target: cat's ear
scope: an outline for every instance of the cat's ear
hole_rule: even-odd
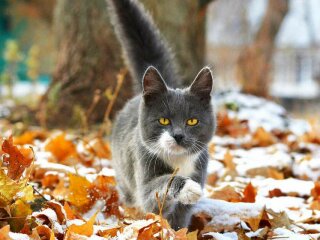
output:
[[[206,102],[209,102],[211,98],[211,93],[213,85],[213,79],[211,71],[209,67],[204,67],[198,74],[193,82],[189,88],[191,93],[197,96],[202,100]]]
[[[167,91],[167,87],[162,77],[156,68],[152,66],[151,66],[149,67],[148,67],[144,74],[143,79],[143,96],[146,102],[147,102],[153,99],[157,98],[158,95],[161,94],[165,93]]]

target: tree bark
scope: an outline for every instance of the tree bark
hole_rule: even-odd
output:
[[[288,0],[269,0],[268,6],[264,18],[253,43],[242,51],[238,60],[237,70],[238,78],[243,86],[243,92],[259,96],[268,97],[269,86],[271,81],[270,76],[272,57],[275,44],[275,39],[283,21],[288,11]]]
[[[103,94],[97,105],[92,108],[94,96],[97,90],[104,93],[106,89],[110,87],[114,88],[116,84],[116,75],[123,64],[121,57],[121,50],[115,37],[107,15],[107,9],[105,0],[98,0],[82,1],[58,0],[55,13],[54,20],[56,31],[58,50],[57,65],[53,75],[53,81],[40,103],[40,119],[50,127],[73,127],[80,126],[89,108],[90,114],[87,124],[101,122],[108,103],[107,99]],[[172,1],[168,0],[158,1],[143,0],[146,9],[150,10],[156,23],[176,54],[183,78],[186,82],[190,83],[198,72],[203,66],[205,46],[205,13],[206,7],[210,0],[195,1],[191,0],[180,0]],[[121,108],[127,99],[132,96],[132,87],[131,78],[127,77],[121,89],[112,112],[113,116],[117,109]]]
[[[206,31],[206,10],[209,3],[214,0],[174,0],[176,1],[169,0],[153,1],[147,0],[143,0],[144,5],[151,13],[155,20],[156,24],[164,35],[176,56],[182,79],[185,85],[190,84],[194,79],[197,73],[204,67],[205,62]]]
[[[86,119],[87,123],[98,122],[102,122],[108,101],[104,93],[108,87],[114,88],[116,84],[116,76],[122,64],[120,47],[113,33],[113,30],[107,15],[107,8],[105,0],[76,1],[64,0],[58,0],[55,11],[54,19],[57,41],[58,50],[57,63],[53,76],[53,80],[42,100],[40,105],[41,107],[40,115],[46,115],[46,122],[49,127],[74,127],[81,126],[89,108],[90,110],[90,116]],[[127,98],[131,96],[131,82],[127,78],[123,88],[122,88],[115,107],[118,108],[122,106]],[[101,96],[97,104],[94,103],[94,97],[97,91],[101,91]]]

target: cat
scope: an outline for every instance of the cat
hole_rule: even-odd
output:
[[[145,212],[159,213],[159,207],[157,202],[156,194],[163,200],[169,181],[173,178],[167,194],[163,211],[163,215],[175,230],[189,226],[192,209],[202,195],[206,175],[208,160],[208,149],[207,145],[214,133],[216,125],[215,115],[211,97],[213,82],[211,71],[208,67],[204,67],[197,75],[191,85],[185,88],[179,88],[181,81],[176,69],[174,58],[167,44],[162,37],[149,15],[137,0],[107,0],[112,21],[117,36],[122,46],[126,62],[133,77],[139,84],[137,89],[140,93],[128,102],[118,114],[114,122],[111,139],[111,145],[113,158],[112,163],[116,173],[117,184],[121,199],[128,206],[138,207]],[[177,168],[179,169],[176,175],[172,178],[173,171]]]

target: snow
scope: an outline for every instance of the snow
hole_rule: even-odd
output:
[[[217,95],[215,99],[217,106],[221,108],[227,104],[231,104],[237,106],[238,109],[235,111],[229,109],[228,114],[230,118],[236,118],[240,120],[244,120],[248,121],[249,127],[252,133],[259,127],[263,127],[266,131],[279,130],[289,130],[300,135],[310,130],[310,125],[305,121],[301,120],[297,120],[287,117],[287,113],[283,107],[273,102],[265,100],[265,99],[249,95],[242,94],[238,92],[225,92]]]
[[[209,232],[203,235],[204,236],[210,236],[214,237],[215,240],[238,240],[238,237],[236,233],[235,232],[227,233],[223,233],[223,234],[215,232]]]
[[[208,213],[212,218],[211,222],[208,224],[218,228],[222,226],[228,228],[226,227],[231,227],[240,224],[241,220],[245,219],[254,218],[258,217],[261,213],[264,207],[263,204],[253,203],[232,203],[220,200],[202,198],[194,208],[194,213],[204,212]]]

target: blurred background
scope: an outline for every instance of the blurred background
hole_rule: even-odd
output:
[[[132,80],[123,63],[121,49],[110,26],[105,0],[82,1],[58,0],[0,0],[0,117],[10,117],[12,121],[21,121],[39,124],[50,127],[73,127],[94,124],[113,117],[115,112],[133,95]],[[215,78],[215,89],[217,93],[221,91],[238,91],[272,99],[284,105],[293,115],[305,118],[319,116],[320,100],[320,1],[315,0],[172,0],[141,0],[151,13],[156,23],[176,54],[183,80],[187,84],[191,82],[199,70],[205,65],[212,66]]]

